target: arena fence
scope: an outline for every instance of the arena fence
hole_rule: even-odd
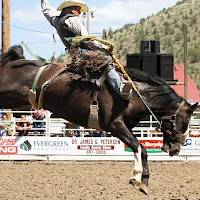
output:
[[[0,160],[133,160],[134,158],[133,153],[129,147],[125,145],[118,139],[114,137],[113,138],[109,132],[103,132],[93,129],[86,129],[83,127],[73,128],[69,128],[69,122],[60,118],[52,118],[50,112],[47,112],[46,117],[42,120],[45,124],[45,129],[44,133],[34,134],[34,130],[38,130],[39,133],[42,128],[31,128],[27,136],[19,137],[16,128],[16,122],[22,121],[19,117],[15,117],[16,114],[27,113],[27,118],[32,124],[35,120],[31,119],[30,111],[12,111],[12,116],[10,120],[6,120],[10,123],[10,135],[0,137]],[[170,157],[160,149],[162,145],[162,133],[155,131],[156,124],[151,115],[149,120],[141,121],[139,125],[132,130],[137,136],[140,141],[146,148],[149,156],[149,160],[185,161],[200,160],[200,121],[199,112],[195,112],[191,120],[187,133],[188,136],[186,142],[178,156]]]

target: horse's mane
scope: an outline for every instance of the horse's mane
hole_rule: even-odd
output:
[[[168,105],[174,103],[176,103],[182,101],[183,98],[177,95],[177,94],[165,81],[165,80],[160,77],[159,76],[150,74],[133,68],[126,68],[126,70],[133,81],[134,81],[147,84],[150,86],[144,91],[147,92],[154,92],[154,96],[155,95],[153,100],[155,104],[158,102],[163,103],[161,104]]]
[[[2,53],[0,56],[1,67],[9,61],[14,61],[19,59],[23,59],[25,58],[23,53],[23,49],[21,45],[14,45],[10,47],[6,53]]]
[[[153,86],[159,86],[168,85],[162,78],[156,75],[154,75],[147,73],[143,71],[138,70],[133,68],[126,68],[126,70],[131,77],[133,81],[136,81],[149,84]]]

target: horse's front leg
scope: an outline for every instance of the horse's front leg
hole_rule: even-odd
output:
[[[136,152],[134,152],[134,162],[133,175],[130,180],[130,183],[135,187],[142,191],[143,193],[148,194],[148,187],[149,175],[149,171],[147,159],[147,152],[143,145],[141,143],[138,147],[138,151]]]
[[[137,152],[134,152],[134,165],[132,173],[133,175],[130,180],[130,182],[135,188],[140,189],[140,186],[142,181],[142,177],[143,169],[141,155],[141,149],[140,145],[138,145]]]
[[[146,194],[148,194],[148,188],[149,172],[147,160],[147,153],[145,148],[144,148],[133,134],[134,133],[130,132],[125,124],[122,120],[116,120],[116,121],[112,123],[111,130],[112,134],[120,139],[121,141],[132,149],[134,153],[134,165],[133,172],[132,170],[133,175],[130,180],[130,183],[137,189],[145,193]]]

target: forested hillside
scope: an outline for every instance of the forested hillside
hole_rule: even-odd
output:
[[[135,24],[126,24],[121,28],[117,30],[113,31],[111,27],[108,31],[108,40],[114,43],[115,47],[115,51],[117,56],[123,64],[126,62],[126,54],[139,53],[140,51],[140,40],[160,40],[161,46],[161,53],[174,53],[174,62],[177,64],[184,63],[183,56],[184,56],[183,39],[183,24],[186,24],[188,29],[188,35],[187,39],[188,49],[188,62],[189,74],[199,87],[200,89],[200,22],[200,0],[183,0],[178,2],[175,6],[168,9],[164,9],[160,12],[145,19],[141,19],[139,23]]]

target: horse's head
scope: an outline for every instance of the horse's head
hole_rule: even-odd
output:
[[[181,145],[184,145],[186,137],[186,130],[187,132],[189,122],[194,110],[198,107],[198,103],[191,105],[184,100],[183,100],[178,107],[174,114],[167,116],[162,117],[162,124],[161,129],[163,133],[163,145],[162,150],[169,153],[170,156],[178,155],[180,151],[181,147]]]
[[[20,59],[25,59],[23,52],[23,48],[19,45],[14,45],[10,47],[7,52],[1,55],[1,66],[2,66],[8,62],[14,61]]]

